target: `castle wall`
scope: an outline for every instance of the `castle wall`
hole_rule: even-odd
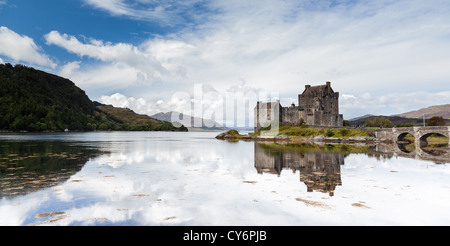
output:
[[[340,114],[335,114],[327,113],[320,111],[313,111],[312,113],[308,113],[303,109],[299,107],[282,107],[281,112],[281,117],[280,122],[286,125],[300,125],[305,124],[310,126],[329,127],[343,127],[343,116]]]
[[[306,112],[302,109],[298,107],[283,107],[281,111],[281,121],[283,124],[290,125],[300,125],[304,123],[306,123]]]
[[[275,121],[282,122],[282,108],[279,102],[271,102],[267,103],[257,102],[257,105],[254,110],[254,114],[255,120],[254,122],[255,132],[262,128],[262,127],[266,127],[270,125],[272,121]]]
[[[321,111],[317,111],[307,116],[307,125],[313,126],[326,127],[342,127],[343,125],[343,115],[341,114],[334,114],[326,113]]]
[[[339,112],[339,94],[337,91],[336,93],[332,93],[325,95],[304,95],[300,94],[298,99],[299,101],[299,106],[300,108],[304,108],[307,112],[311,113],[315,111],[321,111],[332,114],[338,114]]]
[[[343,118],[342,114],[339,114],[339,93],[332,90],[330,81],[324,85],[311,87],[310,85],[306,85],[303,93],[298,95],[299,106],[292,105],[291,107],[281,107],[280,102],[264,103],[258,102],[255,108],[255,131],[259,130],[262,126],[269,123],[269,116],[275,109],[279,110],[279,122],[288,125],[300,125],[305,124],[309,126],[324,127],[343,127]]]

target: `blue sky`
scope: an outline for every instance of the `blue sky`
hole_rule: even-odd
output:
[[[316,85],[331,81],[334,89],[340,92],[340,110],[346,119],[366,114],[395,114],[438,104],[450,104],[450,2],[446,0],[401,0],[355,1],[337,0],[305,1],[291,0],[278,1],[270,0],[247,1],[191,0],[184,1],[164,0],[160,1],[152,0],[0,0],[0,62],[21,63],[69,78],[85,91],[91,99],[133,109],[137,112],[149,114],[180,109],[181,101],[173,96],[178,92],[193,93],[195,86],[201,84],[203,91],[255,93],[264,92],[278,92],[282,104],[290,105],[303,90],[306,84]],[[212,109],[223,101],[201,100],[204,106]]]

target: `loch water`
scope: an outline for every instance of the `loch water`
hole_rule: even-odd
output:
[[[349,225],[450,225],[450,159],[447,151],[407,150],[401,146],[255,142],[251,141],[227,141],[214,139],[218,132],[89,132],[78,133],[0,134],[0,225],[46,225],[65,226],[80,225],[84,226],[107,225],[146,225],[150,226],[169,225],[209,226],[216,225],[232,226]]]

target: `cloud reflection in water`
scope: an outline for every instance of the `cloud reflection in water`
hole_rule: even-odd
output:
[[[44,224],[49,225],[419,225],[426,224],[437,225],[448,224],[450,213],[444,204],[449,204],[450,182],[448,178],[450,171],[449,166],[403,158],[372,158],[363,153],[357,154],[330,152],[325,153],[286,151],[256,145],[252,142],[227,142],[214,139],[215,133],[189,133],[182,135],[171,133],[117,133],[113,134],[95,133],[86,140],[110,152],[91,159],[64,183],[22,196],[0,200],[0,223],[6,225]],[[269,159],[265,162],[255,161],[267,157],[267,153],[284,158],[282,163]],[[35,215],[61,211],[61,214],[39,218]],[[88,138],[77,134],[77,138]],[[330,161],[331,166],[322,164]],[[266,166],[270,161],[274,166]],[[323,184],[317,181],[328,181]]]

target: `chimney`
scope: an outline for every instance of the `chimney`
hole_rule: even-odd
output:
[[[326,86],[329,87],[331,87],[331,82],[326,82]]]
[[[311,86],[312,85],[305,85],[305,89],[309,89]]]

